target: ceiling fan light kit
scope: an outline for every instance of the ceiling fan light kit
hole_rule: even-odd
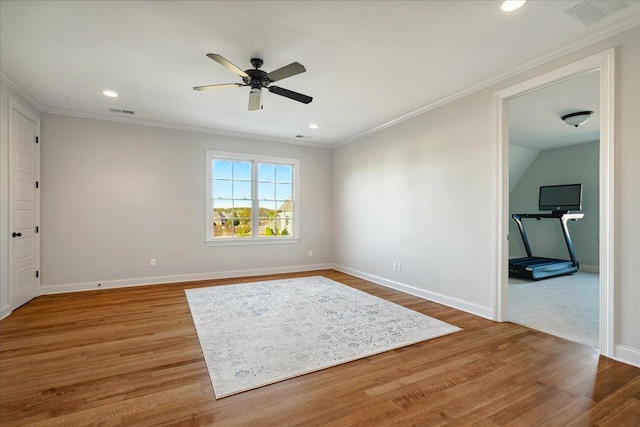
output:
[[[263,64],[263,60],[259,58],[252,58],[251,63],[255,69],[249,69],[244,71],[220,55],[211,53],[206,56],[218,63],[242,78],[243,83],[231,83],[202,86],[197,86],[192,89],[200,91],[232,87],[240,87],[251,86],[248,107],[249,111],[255,111],[262,108],[262,89],[266,87],[269,92],[306,104],[311,102],[313,98],[309,96],[276,86],[269,86],[274,82],[305,72],[304,66],[296,62],[290,64],[269,73],[260,69]]]
[[[570,126],[577,127],[587,122],[594,113],[593,111],[581,111],[572,113],[562,116],[561,118],[566,124]]]

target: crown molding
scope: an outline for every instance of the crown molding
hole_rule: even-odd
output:
[[[640,25],[640,10],[636,9],[633,13],[622,19],[573,41],[560,48],[551,51],[534,59],[520,64],[493,76],[489,79],[485,80],[442,98],[413,111],[398,117],[373,128],[332,144],[331,148],[335,148],[355,141],[390,127],[456,100],[496,84],[566,55],[615,35],[632,28]]]
[[[25,90],[1,70],[0,71],[0,82],[4,84],[18,95],[21,97],[40,112],[44,112],[45,108],[39,101]]]
[[[51,114],[113,122],[152,127],[184,131],[208,134],[231,137],[235,138],[287,144],[319,148],[330,149],[332,145],[309,141],[299,140],[292,140],[284,138],[275,137],[246,133],[227,131],[219,129],[184,125],[175,123],[157,121],[131,118],[127,117],[117,117],[107,116],[99,114],[85,113],[75,111],[46,108],[40,112]]]

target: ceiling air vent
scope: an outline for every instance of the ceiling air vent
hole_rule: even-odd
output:
[[[119,113],[133,115],[136,113],[134,111],[128,110],[119,109],[111,108],[110,111],[115,113]]]
[[[599,22],[606,17],[626,8],[632,3],[628,0],[585,0],[564,11],[566,13],[583,23],[589,25]]]

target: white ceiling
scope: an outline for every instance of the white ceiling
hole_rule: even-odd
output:
[[[523,95],[509,101],[508,107],[509,127],[509,144],[541,151],[589,142],[598,141],[600,128],[599,123],[599,72],[594,71],[570,78]],[[560,119],[563,115],[580,111],[594,111],[593,116],[585,123],[579,127],[569,126]]]
[[[530,1],[520,10],[510,14],[499,11],[500,1],[124,1],[0,1],[0,65],[3,81],[24,95],[44,112],[110,119],[278,141],[328,146],[348,142],[452,99],[501,80],[527,68],[639,23],[640,1],[615,2],[629,6],[589,26],[563,12],[577,1]],[[249,87],[232,88],[203,92],[192,91],[192,86],[241,82],[239,77],[205,56],[208,52],[219,54],[243,69],[249,69],[251,57],[262,57],[267,73],[295,61],[304,65],[308,72],[280,81],[276,85],[314,97],[308,106],[267,92],[263,96],[264,111],[247,111]],[[116,100],[104,97],[100,92],[109,88],[121,94]],[[134,117],[110,112],[112,108],[135,111]],[[319,123],[319,130],[308,129],[309,123]],[[552,108],[574,108],[569,103]],[[556,110],[544,112],[548,115],[560,114]],[[590,108],[577,102],[575,108]]]

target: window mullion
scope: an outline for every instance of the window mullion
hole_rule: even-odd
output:
[[[259,236],[259,214],[258,191],[258,161],[252,161],[252,196],[251,194],[252,202],[252,213],[251,217],[252,225],[252,239],[256,240]]]

